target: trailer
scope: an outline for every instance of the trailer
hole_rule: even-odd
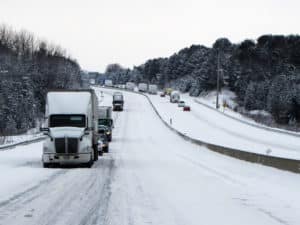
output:
[[[126,85],[126,89],[129,90],[134,91],[135,85],[133,82],[127,82]]]
[[[147,92],[148,90],[148,85],[145,83],[139,83],[138,86],[138,91],[141,92]]]
[[[113,83],[112,80],[107,79],[104,81],[104,85],[108,87],[113,87]]]
[[[156,95],[157,93],[157,88],[158,90],[157,85],[152,84],[150,85],[149,86],[148,93],[151,94],[152,94]]]
[[[178,103],[180,100],[180,95],[178,91],[172,91],[170,97],[170,102],[173,103]]]

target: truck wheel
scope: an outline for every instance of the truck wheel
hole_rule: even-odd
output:
[[[102,150],[106,153],[110,152],[109,151],[109,147],[108,146],[106,147]]]
[[[84,164],[85,167],[87,168],[91,168],[94,162],[94,161],[92,158],[89,162]]]
[[[111,142],[112,140],[112,135],[110,134],[108,138],[108,141]]]
[[[43,163],[43,168],[50,168],[51,164],[49,163]]]
[[[102,151],[98,151],[98,155],[101,156],[103,156],[103,151],[101,150]]]

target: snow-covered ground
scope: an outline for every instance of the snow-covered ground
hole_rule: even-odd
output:
[[[172,225],[197,225],[201,224],[212,225],[277,225],[281,224],[298,225],[300,220],[299,211],[300,194],[298,189],[300,185],[300,175],[238,160],[215,153],[186,141],[179,137],[164,126],[144,97],[133,93],[124,92],[125,100],[125,112],[114,112],[115,126],[113,133],[113,141],[110,146],[110,153],[105,155],[90,169],[83,168],[61,169],[43,169],[40,162],[41,142],[16,148],[11,151],[0,152],[1,165],[0,224],[21,225],[36,224],[43,225],[70,224],[75,225],[79,224],[140,225],[149,224]],[[104,97],[102,104],[111,104],[111,91],[104,90],[109,94]]]
[[[201,140],[205,142],[242,150],[252,152],[286,158],[300,159],[300,138],[295,136],[274,132],[245,124],[226,116],[219,112],[204,106],[195,102],[193,98],[184,95],[182,98],[187,104],[191,106],[191,112],[185,112],[175,104],[170,103],[168,95],[163,98],[158,95],[148,95],[164,120],[169,123],[172,118],[172,126],[176,129],[195,139]]]
[[[237,108],[236,97],[235,93],[225,88],[220,92],[219,97],[219,111],[222,113],[231,117],[255,126],[285,133],[294,134],[299,135],[300,138],[300,133],[298,132],[290,131],[278,128],[268,126],[257,122],[253,119],[243,115],[242,114],[235,111],[234,110],[235,106]],[[191,97],[186,93],[182,94],[183,98],[185,99],[189,98],[193,98],[195,102],[201,103],[209,107],[215,108],[216,106],[216,91],[213,91],[206,93],[198,97]],[[252,115],[260,115],[266,117],[271,117],[270,113],[267,112],[263,110],[254,110],[246,112]],[[226,102],[227,106],[228,107],[224,107],[224,102]]]
[[[17,147],[8,151],[0,151],[0,178],[1,182],[0,189],[0,206],[6,201],[13,200],[14,196],[16,196],[21,193],[34,187],[44,180],[46,180],[57,171],[55,170],[46,170],[42,168],[41,160],[42,146],[42,142],[39,142],[31,144]],[[0,220],[1,222],[1,215]]]

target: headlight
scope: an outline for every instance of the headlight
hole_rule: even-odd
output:
[[[52,152],[51,149],[45,146],[43,148],[43,152],[48,153],[48,152]]]
[[[109,135],[111,133],[109,131],[105,133]]]

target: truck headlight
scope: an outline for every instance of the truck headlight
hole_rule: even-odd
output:
[[[51,152],[51,149],[45,146],[43,148],[43,152],[48,153],[46,152]]]

